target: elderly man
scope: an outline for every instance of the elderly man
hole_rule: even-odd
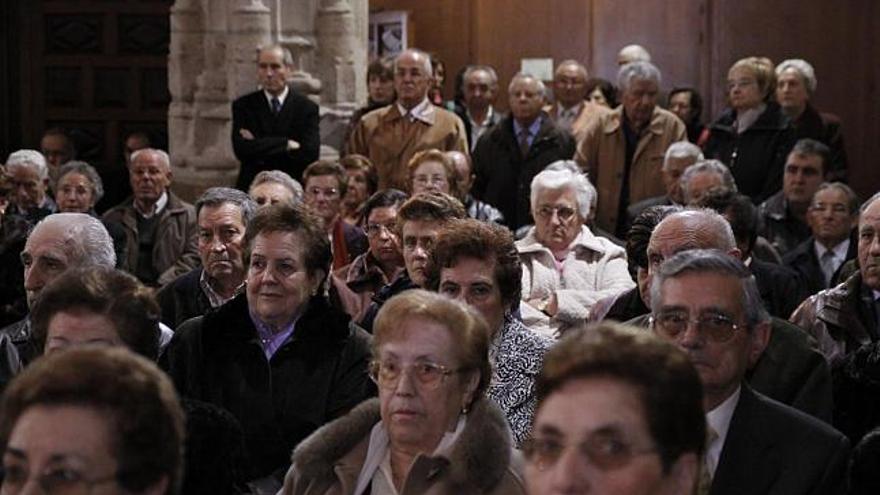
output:
[[[558,128],[570,133],[577,138],[591,121],[606,111],[604,107],[586,101],[588,73],[585,67],[580,63],[574,60],[565,60],[558,65],[554,74],[553,89],[554,103],[545,110]]]
[[[781,255],[785,255],[808,237],[810,233],[807,223],[807,211],[813,196],[824,179],[830,151],[826,145],[812,139],[800,139],[787,156],[783,179],[783,189],[760,204],[760,211],[764,225],[761,234],[768,239]]]
[[[698,205],[706,195],[712,192],[737,192],[736,183],[729,169],[719,160],[702,160],[685,169],[679,180],[683,200],[685,205]]]
[[[618,67],[634,62],[651,62],[651,55],[645,48],[637,44],[632,44],[624,46],[618,53],[617,58]]]
[[[18,215],[33,224],[48,215],[57,211],[57,205],[47,193],[50,179],[46,159],[38,150],[17,150],[8,156],[6,164],[6,172],[12,191],[10,204],[5,215]]]
[[[877,319],[880,289],[880,200],[879,192],[865,202],[860,209],[857,230],[858,239],[857,256],[859,270],[838,286],[821,291],[804,301],[791,317],[791,321],[805,329],[818,340],[820,350],[833,365],[866,343],[880,341],[880,324]]]
[[[54,183],[58,178],[58,173],[62,165],[76,158],[76,149],[70,135],[62,128],[55,127],[46,130],[41,138],[40,145],[40,150],[45,158],[47,163],[51,186],[54,187]]]
[[[686,140],[685,126],[674,114],[658,107],[656,103],[661,77],[659,70],[649,62],[632,62],[621,67],[618,73],[618,85],[621,92],[621,106],[600,117],[585,129],[584,136],[578,145],[577,160],[590,176],[600,193],[597,211],[597,224],[623,238],[626,225],[626,209],[629,205],[648,198],[661,195],[665,192],[662,182],[656,180],[661,168],[664,153],[673,142]]]
[[[494,68],[487,65],[471,65],[466,68],[462,77],[464,101],[464,106],[456,110],[456,114],[461,118],[467,135],[469,150],[473,150],[480,137],[488,130],[498,123],[503,118],[503,114],[493,107],[498,93],[498,78]]]
[[[307,98],[294,92],[288,81],[294,69],[292,55],[288,49],[276,44],[259,49],[257,59],[257,75],[261,89],[240,97],[233,102],[232,144],[236,157],[241,161],[241,168],[236,184],[237,189],[246,190],[258,172],[265,170],[282,169],[296,179],[300,178],[303,171],[308,164],[318,159],[320,146],[318,106]]]
[[[798,139],[809,138],[819,141],[829,147],[829,154],[826,164],[826,172],[829,180],[846,181],[847,160],[840,120],[836,115],[817,111],[810,103],[810,99],[816,91],[817,81],[814,69],[811,64],[801,59],[787,59],[775,67],[777,80],[776,89],[776,99],[785,115],[789,117]]]
[[[798,273],[808,295],[813,294],[836,285],[844,264],[856,258],[858,242],[855,229],[858,222],[858,213],[860,202],[855,192],[848,186],[839,182],[821,184],[815,193],[807,213],[807,218],[812,235],[793,249],[783,257],[784,264]]]
[[[352,133],[348,148],[349,152],[367,156],[374,165],[379,178],[378,189],[394,188],[406,191],[409,180],[408,162],[416,152],[434,148],[444,151],[456,150],[464,152],[468,150],[467,133],[461,120],[455,114],[431,104],[427,96],[433,80],[430,56],[421,50],[409,49],[397,56],[394,63],[394,82],[397,95],[397,102],[373,111],[364,116]]]
[[[556,128],[552,121],[542,111],[545,89],[544,84],[532,75],[520,73],[513,77],[508,87],[510,114],[490,131],[482,137],[473,153],[474,170],[476,177],[472,189],[474,196],[496,207],[504,216],[507,226],[515,230],[522,226],[533,223],[530,211],[529,190],[532,179],[548,165],[556,161],[569,159],[574,152],[574,142],[569,134]]]
[[[464,198],[464,204],[468,217],[483,221],[504,224],[504,218],[500,211],[496,208],[483,201],[474,198],[471,191],[475,178],[471,162],[471,158],[465,153],[454,151],[450,151],[445,154],[452,162],[455,169],[459,193],[460,197]]]
[[[681,141],[672,144],[666,151],[661,169],[661,175],[666,192],[664,195],[656,196],[640,201],[628,207],[627,211],[628,225],[645,209],[651,206],[662,205],[685,205],[680,179],[686,169],[697,162],[705,159],[699,147],[687,141]]]
[[[674,343],[688,355],[696,368],[703,386],[703,407],[706,414],[708,444],[704,459],[702,482],[712,486],[707,492],[713,495],[782,493],[793,495],[844,493],[850,444],[844,436],[825,423],[771,399],[752,389],[746,381],[747,372],[763,353],[771,333],[769,317],[763,308],[757,288],[749,270],[739,261],[720,251],[690,250],[671,257],[654,274],[651,288],[652,328],[655,334]]]
[[[686,86],[674,87],[670,92],[667,99],[668,105],[668,110],[677,115],[686,125],[688,140],[692,143],[698,143],[700,138],[703,133],[705,126],[701,119],[703,108],[703,101],[701,95],[695,88]]]
[[[201,266],[177,278],[159,291],[156,296],[162,311],[162,322],[174,329],[189,318],[200,316],[232,299],[241,289],[246,273],[244,258],[244,241],[247,225],[256,210],[256,203],[245,193],[236,189],[218,187],[207,190],[195,203],[198,228],[198,250]]]
[[[107,211],[102,218],[106,221],[118,222],[125,228],[128,257],[120,263],[121,267],[134,275],[145,284],[151,286],[162,286],[196,267],[199,261],[196,239],[196,215],[193,206],[181,200],[170,191],[172,175],[168,154],[161,150],[146,148],[133,153],[129,170],[133,197]]]

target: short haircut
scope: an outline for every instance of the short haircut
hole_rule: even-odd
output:
[[[782,73],[789,69],[795,70],[799,75],[803,81],[806,88],[809,94],[815,93],[817,86],[817,80],[813,66],[803,59],[787,59],[776,66],[775,73],[777,78],[782,75]]]
[[[44,351],[50,323],[58,313],[85,311],[103,316],[111,322],[120,338],[130,350],[152,360],[158,359],[160,334],[159,322],[161,313],[152,290],[146,287],[130,274],[107,267],[87,267],[67,270],[47,285],[42,291],[31,313],[33,340],[40,354]]]
[[[679,86],[674,88],[669,92],[667,101],[671,101],[673,96],[680,93],[686,93],[690,95],[690,104],[692,111],[692,119],[694,122],[698,122],[701,116],[703,108],[703,101],[701,95],[694,87],[686,86]]]
[[[850,215],[853,216],[859,212],[859,208],[861,204],[857,193],[850,187],[848,185],[841,182],[823,182],[818,188],[811,201],[811,204],[815,199],[817,194],[821,191],[828,189],[835,189],[842,192],[847,197],[847,207]]]
[[[257,210],[257,205],[247,194],[240,190],[226,187],[214,187],[205,191],[197,200],[195,204],[196,215],[197,219],[201,211],[204,206],[215,208],[229,203],[239,209],[241,216],[242,223],[247,226]]]
[[[530,187],[530,202],[532,210],[536,209],[539,194],[544,190],[558,190],[570,187],[575,193],[578,206],[578,212],[582,219],[588,219],[590,208],[594,198],[594,194],[586,175],[582,173],[575,162],[570,160],[560,160],[549,165],[532,179]]]
[[[482,71],[487,73],[491,81],[490,83],[493,87],[497,87],[498,83],[498,78],[497,74],[495,70],[492,66],[488,65],[468,65],[465,69],[462,76],[463,82],[467,83],[466,82],[469,76],[476,72]]]
[[[536,381],[537,401],[535,418],[539,415],[541,408],[550,396],[559,391],[567,384],[581,379],[611,379],[627,384],[636,390],[644,413],[644,418],[661,460],[664,473],[668,473],[683,454],[694,453],[700,459],[705,449],[706,425],[702,402],[702,386],[698,375],[686,354],[671,343],[658,338],[648,332],[610,323],[605,323],[590,328],[574,330],[558,341],[546,354],[543,367]]]
[[[645,209],[635,217],[627,233],[625,246],[629,267],[631,274],[635,273],[637,268],[647,269],[649,265],[647,255],[647,249],[653,230],[663,219],[671,214],[682,210],[681,207],[670,205],[655,205]]]
[[[250,195],[255,187],[267,182],[276,183],[281,185],[290,191],[295,202],[301,202],[304,192],[301,184],[286,173],[280,170],[266,170],[258,173],[249,186],[249,193]]]
[[[880,192],[877,192],[868,198],[859,208],[859,213],[860,215],[866,211],[870,207],[872,203],[879,199],[880,199]]]
[[[261,46],[257,48],[257,61],[259,61],[259,56],[263,51],[276,50],[281,52],[282,56],[282,61],[285,66],[292,67],[294,63],[292,52],[287,48],[279,44],[269,44],[271,45]]]
[[[42,357],[30,365],[10,383],[0,403],[0,442],[5,450],[17,422],[30,408],[72,406],[89,408],[107,419],[106,423],[111,434],[110,445],[118,464],[116,480],[125,491],[140,494],[166,477],[169,483],[165,494],[179,493],[183,464],[184,416],[172,382],[154,363],[125,349],[102,347],[82,347]]]
[[[647,80],[653,82],[659,87],[662,81],[661,73],[657,67],[650,62],[646,61],[635,61],[626,64],[620,67],[617,78],[618,87],[621,92],[626,92],[633,80]]]
[[[376,77],[383,81],[392,81],[394,76],[393,62],[390,57],[380,57],[369,63],[367,70],[367,80],[373,77]]]
[[[540,79],[535,76],[531,74],[522,72],[518,72],[512,77],[508,86],[508,93],[511,93],[513,88],[514,84],[521,81],[525,81],[529,80],[534,81],[538,88],[538,91],[542,97],[546,96],[546,87],[544,83]]]
[[[694,158],[697,162],[705,160],[701,149],[694,144],[687,141],[679,141],[671,144],[667,149],[664,158],[662,168],[665,169],[668,161],[674,158],[678,159],[683,158]]]
[[[417,168],[426,162],[437,162],[441,164],[446,174],[447,183],[449,184],[450,196],[459,197],[458,175],[457,175],[453,161],[444,152],[437,149],[429,149],[416,152],[406,165],[409,172],[410,186],[410,192],[412,192],[414,175]]]
[[[70,158],[74,158],[77,151],[73,140],[69,131],[61,127],[52,127],[45,131],[42,136],[44,138],[50,136],[60,137],[64,142],[64,149]]]
[[[742,292],[740,304],[745,316],[749,330],[761,323],[770,321],[770,317],[764,306],[755,278],[746,266],[739,260],[719,250],[713,249],[693,249],[680,252],[666,260],[660,266],[653,278],[651,288],[651,311],[656,314],[662,307],[662,285],[669,279],[691,274],[710,274],[722,275],[738,279],[741,284]]]
[[[696,175],[703,173],[713,173],[719,175],[722,180],[722,187],[727,190],[737,192],[737,188],[735,180],[727,166],[719,160],[713,159],[709,159],[700,161],[686,168],[679,180],[681,184],[684,197],[686,201],[690,199],[689,181]]]
[[[103,197],[104,191],[102,179],[94,167],[83,161],[79,161],[73,160],[68,162],[61,166],[55,186],[67,175],[71,173],[76,173],[82,175],[90,182],[92,191],[93,202],[96,203]]]
[[[821,161],[823,176],[829,167],[831,156],[831,151],[829,147],[820,141],[808,138],[804,138],[797,141],[789,153],[811,156],[818,156]]]
[[[366,179],[368,195],[371,195],[377,191],[378,187],[378,176],[371,160],[366,156],[358,154],[350,154],[340,159],[339,163],[346,171],[355,170],[363,172]]]
[[[426,192],[417,194],[406,201],[400,208],[398,212],[398,230],[402,231],[403,223],[409,221],[432,221],[444,223],[454,219],[462,219],[467,218],[466,210],[460,201],[449,195],[437,192]]]
[[[423,65],[424,75],[427,77],[433,77],[432,57],[425,51],[415,48],[410,48],[403,51],[394,58],[393,65],[393,69],[396,74],[400,58],[406,55],[412,55],[419,57],[423,60]]]
[[[764,101],[769,101],[774,98],[774,93],[776,85],[776,76],[773,64],[769,58],[763,57],[744,57],[733,64],[728,72],[738,69],[744,69],[750,72],[756,80],[759,90],[762,93]]]
[[[41,180],[48,178],[48,167],[47,162],[43,154],[37,150],[27,149],[22,149],[14,152],[9,155],[6,162],[6,168],[11,171],[12,168],[26,168],[35,172]]]
[[[602,78],[590,78],[586,84],[586,91],[585,93],[588,97],[598,88],[610,107],[613,108],[618,105],[617,96],[617,90],[611,82]]]
[[[729,190],[708,191],[706,196],[701,199],[700,206],[712,209],[725,217],[730,225],[732,231],[739,244],[746,244],[750,253],[758,236],[760,221],[760,216],[757,208],[748,196]]]
[[[303,205],[285,205],[280,203],[259,208],[247,227],[245,238],[246,247],[245,256],[245,262],[249,265],[254,240],[258,235],[277,232],[298,234],[300,238],[303,261],[307,272],[310,276],[316,276],[318,271],[322,272],[325,278],[329,273],[331,257],[330,242],[320,220],[306,209]]]
[[[457,356],[459,369],[479,371],[480,377],[474,396],[475,401],[484,396],[492,377],[492,370],[488,355],[490,330],[486,322],[478,312],[465,304],[433,292],[420,289],[412,289],[399,294],[388,300],[378,312],[374,325],[374,333],[371,345],[373,360],[378,360],[382,345],[400,335],[397,331],[398,325],[407,318],[423,318],[444,326],[451,335],[455,344],[453,349]]]
[[[170,159],[168,153],[163,150],[152,148],[143,148],[132,152],[130,159],[130,163],[133,164],[136,160],[136,159],[142,155],[146,156],[151,154],[155,155],[159,158],[159,162],[169,171],[171,170]]]
[[[372,211],[377,208],[390,207],[395,207],[399,209],[402,204],[408,199],[408,195],[404,192],[396,189],[391,188],[378,191],[368,198],[363,207],[362,214],[362,223],[366,224]]]
[[[427,276],[427,287],[434,291],[438,291],[441,281],[441,273],[444,268],[452,268],[463,258],[470,258],[494,263],[494,279],[499,288],[503,304],[509,309],[516,309],[521,296],[522,267],[512,233],[504,226],[472,219],[450,221],[440,233],[433,246]]]
[[[649,52],[642,46],[637,44],[630,44],[623,47],[618,53],[618,57],[625,55],[633,61],[642,61],[651,62],[651,56]]]
[[[554,78],[558,73],[561,68],[565,66],[574,66],[582,75],[585,82],[588,77],[588,72],[585,66],[576,60],[572,59],[566,59],[558,64],[556,69],[554,72]]]
[[[335,176],[338,186],[339,196],[341,197],[345,195],[347,188],[347,175],[345,170],[339,162],[334,160],[318,160],[307,166],[302,175],[304,188],[307,188],[309,179],[313,177],[322,176]]]
[[[116,256],[113,241],[104,225],[96,218],[84,213],[58,213],[49,215],[40,221],[29,234],[31,235],[39,229],[55,226],[62,230],[64,236],[61,240],[72,255],[71,265],[80,267],[93,266],[114,267],[116,263]]]

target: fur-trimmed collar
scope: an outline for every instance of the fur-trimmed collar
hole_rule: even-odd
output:
[[[495,487],[502,479],[510,462],[512,447],[511,435],[503,413],[490,401],[482,399],[475,403],[469,415],[464,429],[450,451],[447,459],[438,459],[422,454],[418,459],[427,458],[447,467],[448,471],[443,476],[451,486],[473,487],[485,492]],[[341,459],[362,444],[367,443],[372,427],[381,420],[379,399],[371,399],[362,403],[345,416],[325,425],[300,444],[293,453],[292,461],[299,475],[306,479],[322,483],[332,483],[336,477],[335,470]],[[364,459],[360,456],[357,460],[359,466],[363,464]],[[367,455],[365,447],[361,456]]]

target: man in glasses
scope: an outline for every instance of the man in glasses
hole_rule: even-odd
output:
[[[747,371],[762,356],[770,336],[770,317],[764,309],[754,278],[740,261],[722,252],[714,250],[687,250],[667,259],[652,276],[651,325],[655,334],[674,343],[687,354],[698,373],[703,387],[703,403],[707,424],[707,446],[700,482],[704,485],[711,483],[710,494],[769,493],[803,494],[812,493],[842,493],[850,445],[844,436],[826,424],[754,391],[745,381]]]

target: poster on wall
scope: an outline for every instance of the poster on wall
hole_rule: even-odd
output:
[[[369,14],[369,42],[370,58],[374,58],[395,55],[408,48],[407,33],[407,11],[383,11]]]

